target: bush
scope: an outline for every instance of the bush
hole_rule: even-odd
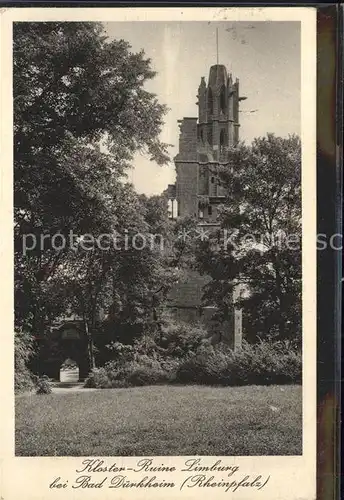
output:
[[[182,322],[178,322],[167,316],[162,325],[162,329],[161,336],[159,340],[159,345],[165,352],[165,356],[176,358],[182,358],[196,354],[197,350],[204,346],[210,346],[210,342],[209,333],[200,325],[192,325]]]
[[[108,362],[104,367],[93,370],[85,383],[86,387],[108,388],[150,385],[171,383],[217,385],[223,386],[289,384],[301,383],[302,373],[302,361],[301,354],[291,343],[264,341],[253,345],[244,343],[242,349],[235,352],[225,344],[212,345],[205,339],[200,342],[196,341],[193,348],[187,355],[182,348],[183,354],[179,359],[176,355],[176,342],[171,342],[168,348],[162,351],[149,350],[150,355],[141,353],[142,344],[127,346],[123,349],[120,344],[115,347],[120,354],[117,360]],[[171,338],[180,339],[185,337],[180,332]]]
[[[117,362],[113,361],[107,363],[101,368],[94,369],[85,382],[85,387],[108,388],[112,388],[149,385],[163,384],[172,381],[175,376],[177,365],[174,361],[170,361],[161,362],[144,355],[136,357],[135,361],[124,362],[121,360]]]
[[[168,373],[164,371],[161,367],[157,367],[142,365],[139,365],[131,367],[132,371],[128,373],[126,378],[128,385],[135,386],[154,385],[168,383],[169,379]]]
[[[20,331],[16,331],[14,338],[14,351],[15,355],[14,358],[15,364],[14,383],[15,393],[19,393],[33,390],[34,386],[34,379],[33,375],[26,365],[34,354],[33,339],[31,335],[25,332]]]
[[[32,376],[32,374],[25,364],[22,364],[21,368],[17,365],[15,370],[14,379],[14,385],[15,393],[29,392],[34,389],[34,382]]]
[[[276,342],[260,342],[259,344],[251,345],[244,343],[242,349],[235,352],[230,350],[224,346],[219,346],[211,350],[202,352],[190,357],[180,364],[176,374],[176,381],[183,383],[193,383],[236,386],[241,385],[256,385],[289,384],[301,383],[302,373],[302,360],[300,352],[293,349],[288,343]]]
[[[85,380],[84,387],[91,388],[107,388],[111,387],[106,369],[105,367],[100,367],[102,368],[94,368]]]
[[[36,380],[36,394],[41,394],[39,395],[46,394],[50,394],[52,391],[50,379],[45,375],[44,375]]]

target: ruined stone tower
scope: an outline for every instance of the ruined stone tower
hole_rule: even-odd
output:
[[[238,142],[239,134],[239,102],[245,98],[239,96],[239,80],[233,82],[232,75],[228,75],[224,65],[215,65],[210,67],[208,84],[203,76],[198,90],[198,118],[192,118],[186,117],[179,121],[180,127],[179,152],[175,158],[176,172],[176,198],[178,206],[178,216],[194,215],[202,223],[213,224],[216,220],[218,205],[223,201],[224,193],[218,181],[216,174],[216,165],[228,163],[228,147],[233,146]]]
[[[247,98],[239,96],[239,79],[233,80],[232,75],[228,74],[225,66],[217,64],[210,67],[208,82],[202,76],[197,95],[198,117],[185,117],[179,121],[180,132],[178,153],[174,159],[176,168],[176,185],[170,185],[168,191],[170,199],[177,202],[177,217],[193,216],[197,219],[200,226],[214,227],[218,225],[216,221],[218,207],[224,200],[225,193],[217,178],[217,171],[219,164],[224,165],[228,163],[228,148],[236,145],[239,139],[239,102]],[[197,275],[193,271],[186,283],[181,283],[172,291],[170,305],[179,315],[182,319],[195,320],[200,314],[208,324],[214,312],[214,308],[202,307],[202,288],[209,278]],[[233,311],[233,316],[227,325],[223,325],[223,332],[229,343],[235,348],[241,346],[242,333],[241,322],[241,311]],[[234,294],[235,298],[241,293],[237,285]]]

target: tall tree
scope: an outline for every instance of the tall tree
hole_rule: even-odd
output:
[[[13,30],[14,134],[14,207],[16,323],[39,334],[43,332],[46,320],[62,311],[67,303],[63,300],[56,300],[57,280],[64,284],[62,269],[71,269],[73,252],[70,248],[70,230],[76,235],[91,233],[94,237],[117,230],[123,219],[128,224],[135,221],[136,196],[123,187],[126,173],[135,152],[143,151],[161,165],[168,160],[167,145],[158,140],[167,108],[157,101],[156,96],[146,91],[143,85],[155,75],[143,52],[133,53],[128,43],[122,40],[108,40],[100,23],[16,23]],[[52,243],[52,237],[57,234],[67,241],[67,246],[57,250]]]
[[[299,336],[301,329],[301,146],[299,137],[293,136],[282,138],[269,134],[265,137],[255,139],[251,145],[240,144],[229,151],[229,164],[221,167],[219,171],[220,180],[226,189],[227,196],[219,217],[221,232],[204,243],[199,254],[199,262],[202,269],[209,273],[212,279],[207,292],[208,298],[215,297],[223,313],[229,314],[233,281],[242,281],[246,286],[246,293],[242,298],[241,304],[245,309],[247,333],[251,339],[270,334],[282,338]]]

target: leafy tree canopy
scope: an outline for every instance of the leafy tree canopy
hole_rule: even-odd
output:
[[[202,245],[198,254],[199,267],[211,276],[212,280],[206,289],[206,298],[217,302],[224,319],[230,314],[231,308],[233,284],[235,280],[244,283],[247,292],[242,296],[241,304],[245,309],[247,335],[254,340],[257,336],[276,335],[282,337],[297,336],[301,329],[301,144],[298,136],[283,138],[269,134],[265,137],[255,139],[251,145],[240,144],[229,152],[229,164],[220,167],[219,176],[227,195],[219,215],[220,231]]]
[[[75,235],[90,234],[95,238],[103,234],[147,233],[152,222],[145,217],[140,199],[126,180],[126,173],[136,152],[143,152],[159,164],[165,164],[169,159],[167,152],[168,145],[161,142],[159,137],[167,107],[159,103],[155,95],[145,90],[145,83],[156,75],[143,51],[135,54],[128,43],[122,40],[108,40],[100,23],[15,23],[13,33],[14,72],[13,77],[14,101],[14,176],[15,184],[14,207],[16,323],[21,326],[41,334],[46,323],[66,310],[68,305],[85,312],[91,328],[98,308],[114,297],[114,281],[118,292],[131,277],[132,286],[142,284],[142,276],[155,272],[155,267],[147,264],[147,251],[131,255],[134,277],[128,274],[129,259],[127,251],[80,251],[80,246],[73,239],[76,249],[70,249],[70,230]],[[58,251],[52,246],[51,238],[57,233],[67,239],[67,246]],[[30,246],[36,240],[32,249],[23,253],[23,237]],[[72,289],[75,295],[73,301],[68,294]],[[152,274],[147,282],[156,280]],[[84,300],[87,295],[90,303]]]

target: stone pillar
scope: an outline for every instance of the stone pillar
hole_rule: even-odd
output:
[[[241,284],[235,284],[233,291],[234,313],[234,351],[236,351],[242,347],[242,309],[240,309],[235,305],[236,301],[240,299],[241,295]]]

